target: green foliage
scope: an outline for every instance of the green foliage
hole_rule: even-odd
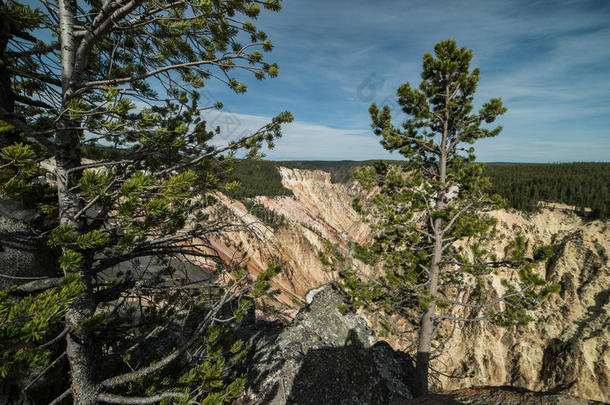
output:
[[[505,326],[528,323],[532,318],[530,314],[557,287],[548,285],[537,273],[538,262],[546,260],[552,252],[547,248],[534,248],[534,258],[528,258],[528,242],[519,234],[511,244],[506,255],[500,259],[489,250],[496,221],[485,213],[502,205],[501,197],[487,195],[491,180],[483,176],[483,165],[475,163],[474,148],[469,146],[479,139],[497,136],[503,128],[487,126],[506,111],[500,98],[483,103],[479,111],[474,111],[473,101],[480,74],[479,69],[470,70],[471,51],[457,46],[452,39],[435,44],[434,55],[426,53],[423,58],[422,82],[417,86],[402,84],[397,91],[398,103],[408,118],[399,126],[393,125],[391,107],[372,104],[369,109],[375,134],[381,137],[381,144],[386,150],[398,152],[405,158],[405,162],[379,162],[364,166],[354,175],[364,189],[374,192],[369,201],[355,200],[352,206],[369,220],[374,233],[374,240],[369,244],[355,248],[353,256],[369,264],[381,263],[386,274],[375,281],[358,273],[348,258],[340,272],[353,305],[404,317],[420,328],[416,351],[429,354],[435,349],[441,350],[447,337],[437,334],[443,323],[492,319]],[[487,302],[479,296],[486,277],[496,273],[500,267],[518,273],[518,281],[503,281],[507,293],[494,302]],[[417,363],[418,384],[422,386],[422,393],[426,393],[429,363]]]
[[[576,207],[576,211],[589,218],[608,218],[607,207],[610,207],[610,201],[608,196],[610,172],[610,163],[563,163],[541,164],[488,163],[483,166],[483,176],[489,178],[488,193],[492,199],[496,194],[506,201],[506,206],[523,211],[537,210],[539,201],[563,203]],[[325,171],[331,173],[331,181],[337,183],[348,183],[356,179],[353,172],[376,165],[377,161],[363,161],[359,162],[345,161],[336,162],[328,161],[249,161],[235,160],[235,174],[229,178],[240,179],[239,187],[226,192],[230,197],[239,199],[257,196],[277,196],[292,195],[291,191],[283,187],[277,168],[283,167]],[[406,161],[391,161],[397,165],[407,165]],[[592,210],[585,212],[585,208]]]
[[[270,227],[275,231],[287,225],[287,220],[285,216],[265,207],[265,206],[250,199],[246,199],[241,201],[248,210],[248,212],[258,218],[264,224]]]
[[[268,266],[268,268],[258,274],[253,292],[254,297],[260,297],[270,292],[271,285],[270,280],[281,271],[282,267],[277,264],[273,264]],[[277,292],[271,291],[271,295]]]
[[[163,403],[191,403],[195,401],[202,404],[229,404],[242,393],[246,382],[245,375],[234,375],[234,370],[240,366],[244,359],[246,353],[243,349],[243,342],[234,338],[233,329],[229,326],[214,325],[204,331],[198,344],[201,349],[199,356],[188,361],[184,359],[173,364],[159,373],[145,377],[130,386],[126,393],[135,396],[149,396],[166,392],[172,392],[184,394],[183,398],[177,399],[168,399]],[[122,368],[128,369],[137,360],[132,356],[124,356]],[[137,353],[142,361],[150,357],[149,347],[144,347]]]
[[[292,192],[281,185],[281,177],[276,166],[272,163],[265,161],[258,160],[254,161],[242,160],[236,160],[231,165],[233,171],[225,183],[235,179],[239,179],[239,187],[228,190],[226,190],[227,195],[233,198],[241,200],[258,196],[291,196]]]
[[[43,366],[47,360],[51,350],[41,345],[46,340],[53,338],[52,332],[61,321],[64,314],[69,305],[75,301],[84,289],[79,276],[71,274],[64,277],[60,284],[39,294],[29,294],[22,297],[15,296],[16,288],[0,291],[0,355],[0,378],[19,377]]]
[[[80,185],[80,190],[83,195],[88,198],[92,198],[105,192],[115,178],[115,174],[108,170],[102,170],[98,171],[90,170],[84,170]]]
[[[0,149],[0,198],[5,199],[18,197],[31,188],[30,182],[33,178],[42,174],[37,162],[37,156],[35,151],[32,146],[21,143],[17,143]]]
[[[256,280],[243,276],[225,286],[217,280],[230,280],[241,259],[222,258],[211,244],[233,228],[226,218],[210,220],[208,207],[214,203],[213,193],[236,187],[236,179],[226,180],[230,163],[238,156],[248,159],[260,159],[263,146],[273,148],[284,124],[294,119],[288,111],[281,112],[256,132],[230,141],[205,121],[203,111],[224,106],[201,91],[211,79],[221,81],[238,94],[247,91],[244,73],[258,80],[279,75],[278,65],[266,59],[274,44],[254,23],[262,9],[279,11],[280,1],[173,1],[170,8],[163,2],[148,0],[126,3],[120,1],[71,3],[64,0],[27,6],[13,0],[0,4],[2,48],[0,68],[2,92],[16,102],[10,111],[2,111],[0,146],[0,198],[28,196],[27,204],[45,214],[34,231],[53,251],[58,260],[47,269],[80,280],[55,287],[57,278],[45,279],[37,293],[27,295],[17,287],[0,293],[2,361],[3,376],[29,377],[49,359],[46,342],[63,329],[84,359],[73,358],[77,350],[65,351],[72,370],[94,363],[98,370],[83,370],[95,380],[78,382],[98,387],[94,391],[144,396],[167,392],[181,397],[164,399],[164,403],[230,403],[243,388],[246,379],[232,372],[243,356],[242,344],[230,340],[232,319],[221,334],[215,322],[225,303],[249,294],[267,294],[276,267],[265,272]],[[193,280],[189,271],[179,272],[175,269],[195,256],[199,256],[215,272],[213,280]],[[103,380],[142,369],[144,376],[126,378],[110,388],[101,386]],[[154,372],[145,368],[174,353],[177,357]],[[44,173],[37,164],[50,157],[56,166],[50,173]],[[65,349],[65,338],[53,342],[53,350]],[[72,385],[66,372],[67,379],[56,384],[64,390]],[[73,401],[81,403],[81,391],[72,391]],[[235,319],[243,317],[247,307],[241,305]],[[65,43],[73,36],[78,44]]]

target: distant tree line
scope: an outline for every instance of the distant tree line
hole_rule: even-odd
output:
[[[610,217],[610,163],[564,163],[542,164],[504,164],[497,163],[485,165],[484,174],[491,178],[491,191],[500,195],[507,200],[508,206],[519,210],[528,211],[536,209],[540,201],[544,201],[562,203],[576,207],[577,211],[589,217],[605,219]],[[591,212],[585,212],[585,208],[590,208]]]
[[[372,164],[377,161],[280,161],[254,160],[236,160],[230,164],[233,169],[231,174],[225,177],[223,181],[226,186],[225,191],[229,197],[241,200],[258,196],[274,197],[279,196],[292,196],[293,192],[282,185],[282,178],[277,168],[281,167],[305,170],[321,170],[331,173],[331,183],[347,183],[354,180],[353,171],[364,165]],[[239,183],[237,187],[233,186],[235,182]]]
[[[289,196],[293,195],[291,190],[284,187],[281,182],[281,176],[277,168],[283,165],[276,162],[257,160],[253,161],[243,160],[236,160],[232,165],[233,171],[225,180],[226,187],[225,192],[228,196],[235,199],[242,200],[258,196]],[[237,186],[231,186],[235,182],[237,182]]]
[[[497,193],[507,200],[507,206],[522,211],[531,211],[537,209],[540,201],[555,202],[575,206],[579,213],[588,217],[605,219],[610,217],[610,163],[563,163],[541,164],[489,163],[484,166],[484,175],[491,178],[491,193]],[[359,167],[372,165],[375,161],[358,162],[354,161],[258,161],[238,160],[233,163],[234,170],[227,180],[239,179],[240,187],[227,189],[228,196],[238,199],[250,198],[259,195],[272,196],[289,196],[293,193],[282,185],[278,167],[283,167],[326,171],[331,173],[331,181],[335,183],[346,183],[354,180],[353,171]]]

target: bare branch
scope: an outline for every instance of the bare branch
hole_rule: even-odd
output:
[[[18,286],[14,293],[16,295],[25,295],[42,291],[58,286],[62,279],[58,277],[59,278],[49,278],[32,281]]]
[[[19,52],[13,51],[6,51],[7,55],[14,57],[23,57],[35,55],[44,54],[56,50],[60,48],[60,42],[55,42],[48,45],[40,46],[36,46],[28,50],[23,51]]]
[[[72,388],[70,388],[65,391],[59,396],[49,403],[49,405],[58,405],[62,403],[64,399],[71,395],[72,393]]]
[[[65,350],[52,362],[46,367],[35,375],[32,379],[22,390],[26,391],[37,381],[43,376],[62,359],[66,354]]]
[[[101,387],[110,388],[122,385],[131,382],[140,378],[151,374],[171,363],[183,354],[199,339],[201,334],[213,321],[213,319],[220,309],[228,300],[232,293],[228,288],[224,293],[221,299],[219,299],[206,315],[199,326],[194,332],[189,340],[184,344],[167,356],[160,360],[148,366],[136,371],[109,378],[102,382]]]
[[[445,228],[441,231],[441,234],[445,234],[455,223],[464,213],[474,205],[473,203],[469,203],[464,207],[457,213],[454,216],[449,222]]]
[[[532,289],[532,286],[527,287],[509,294],[504,295],[498,298],[486,303],[474,304],[458,301],[446,299],[439,299],[441,302],[454,304],[469,308],[482,309],[490,307],[504,301],[508,298],[520,295]],[[452,319],[450,318],[442,318],[445,319]],[[443,317],[442,315],[438,317]]]
[[[107,393],[103,393],[99,394],[98,399],[105,402],[113,404],[124,404],[128,405],[149,404],[157,403],[165,399],[170,398],[184,398],[188,397],[183,393],[177,392],[167,392],[149,397],[128,397],[112,394]]]

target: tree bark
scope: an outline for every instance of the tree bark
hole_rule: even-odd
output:
[[[415,375],[415,386],[414,395],[417,397],[428,394],[430,357],[432,345],[434,326],[433,321],[435,313],[435,302],[431,301],[422,318],[419,330]],[[437,218],[434,222],[435,238],[435,242],[433,250],[433,255],[430,267],[429,282],[428,290],[432,298],[436,297],[438,286],[438,280],[440,272],[440,266],[442,246],[441,219]]]
[[[81,331],[77,329],[73,329],[66,337],[67,343],[66,353],[69,361],[71,376],[73,403],[76,405],[93,405],[98,403],[97,399],[99,394],[100,388],[96,381],[98,380],[95,372],[98,366],[94,339],[91,333]],[[87,289],[78,299],[66,312],[66,323],[70,326],[74,327],[82,322],[88,317],[94,313],[95,305],[90,287],[89,285]]]
[[[3,14],[5,4],[0,3],[0,17],[2,17],[0,23],[0,60],[2,61],[0,64],[0,112],[2,115],[7,114],[13,114],[15,102],[14,94],[11,88],[10,74],[7,68],[6,57],[6,50],[10,38],[12,34],[12,30],[8,20]],[[14,130],[4,131],[0,136],[0,148],[10,145],[18,140],[17,131],[13,129]]]
[[[82,202],[75,188],[80,178],[80,172],[72,169],[81,165],[81,133],[69,128],[80,127],[80,123],[72,120],[68,108],[70,99],[79,84],[75,77],[75,54],[77,46],[74,34],[74,27],[76,4],[75,0],[59,0],[61,42],[62,78],[62,112],[56,127],[56,139],[57,151],[55,155],[60,224],[70,224],[80,235],[84,230],[84,222],[75,217],[82,207]],[[99,387],[95,373],[97,366],[94,338],[91,333],[80,330],[79,325],[95,313],[96,306],[91,285],[91,276],[88,264],[83,264],[76,270],[86,288],[80,297],[67,309],[65,317],[66,325],[70,330],[66,337],[67,343],[66,352],[70,367],[73,403],[77,405],[92,405],[98,403]]]
[[[429,268],[428,291],[432,300],[423,315],[419,330],[417,353],[416,357],[415,384],[414,396],[418,397],[428,394],[430,359],[434,330],[434,319],[436,304],[434,300],[436,297],[440,272],[440,265],[442,258],[442,243],[444,234],[443,229],[442,218],[436,217],[433,223],[433,230],[434,242],[431,261]],[[446,205],[445,200],[447,192],[446,178],[447,168],[447,143],[449,132],[449,113],[448,106],[450,99],[449,85],[447,84],[445,91],[445,108],[443,124],[443,131],[440,146],[440,153],[438,167],[439,179],[439,189],[435,197],[435,210],[439,211],[444,209]]]

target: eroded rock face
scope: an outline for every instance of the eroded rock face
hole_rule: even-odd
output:
[[[561,285],[561,292],[550,297],[534,315],[537,320],[525,326],[502,328],[486,323],[465,325],[448,345],[444,355],[438,360],[443,363],[448,374],[462,370],[464,363],[468,365],[470,377],[460,380],[441,378],[442,389],[452,389],[472,385],[515,385],[538,391],[562,390],[575,396],[609,402],[610,400],[610,264],[608,256],[610,252],[610,234],[607,222],[595,221],[585,223],[572,214],[546,211],[529,218],[516,213],[497,212],[503,232],[509,236],[521,231],[534,242],[553,245],[555,255],[546,265],[544,277],[550,282]],[[493,288],[488,290],[488,294],[494,294]]]
[[[554,245],[554,257],[540,272],[548,281],[560,284],[563,290],[550,298],[536,315],[537,320],[526,326],[510,328],[500,328],[487,323],[465,325],[458,330],[439,359],[437,368],[448,374],[463,374],[464,365],[468,367],[467,379],[440,378],[439,390],[450,390],[467,386],[500,385],[518,385],[537,391],[560,389],[574,396],[610,402],[610,261],[610,221],[585,221],[567,210],[545,208],[538,213],[530,215],[502,210],[491,213],[498,219],[498,232],[505,238],[495,245],[500,251],[519,232],[534,244]],[[370,231],[351,207],[352,200],[360,192],[357,186],[331,183],[329,174],[321,171],[281,169],[284,186],[292,190],[295,197],[257,198],[260,203],[288,218],[288,225],[274,233],[268,231],[267,248],[287,263],[286,270],[277,278],[275,287],[282,291],[280,298],[285,305],[298,308],[304,305],[307,292],[336,278],[335,273],[329,273],[318,259],[317,250],[324,249],[326,241],[337,244],[347,254],[351,242],[364,242],[370,237]],[[248,243],[245,237],[240,239],[253,255],[258,266],[265,266],[265,259],[256,246]],[[487,288],[486,293],[490,298],[501,294],[498,277]],[[396,349],[407,349],[407,342],[390,337],[386,340]],[[378,270],[362,266],[361,270],[373,275]]]
[[[291,324],[285,327],[265,328],[252,339],[248,364],[248,386],[241,404],[343,404],[347,405],[386,404],[397,400],[413,398],[407,382],[412,380],[413,368],[411,361],[404,353],[396,352],[385,342],[379,342],[362,317],[350,311],[342,311],[346,295],[334,284],[329,284],[317,292],[312,298],[311,303],[300,310]]]

